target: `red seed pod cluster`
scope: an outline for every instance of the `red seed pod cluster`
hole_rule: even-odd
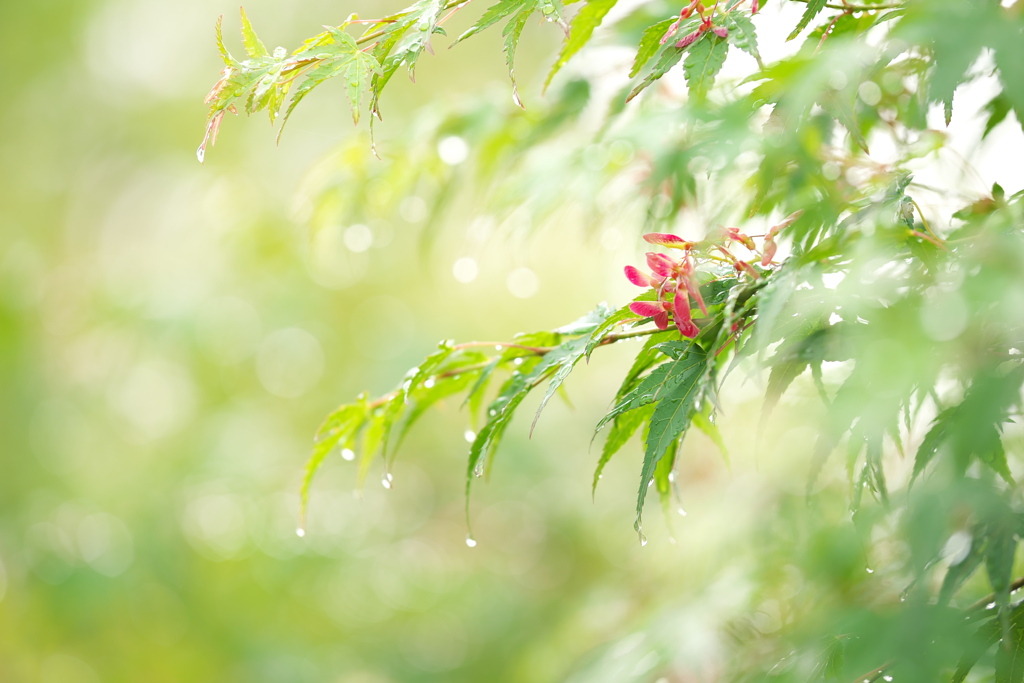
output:
[[[737,228],[724,228],[715,238],[699,243],[688,241],[676,235],[665,233],[649,233],[642,236],[647,243],[683,252],[677,259],[664,253],[648,252],[645,256],[650,273],[645,273],[633,266],[625,266],[625,276],[634,285],[653,288],[657,294],[656,301],[640,301],[631,303],[629,307],[634,314],[652,318],[659,329],[667,329],[672,321],[683,336],[691,338],[698,336],[699,329],[692,319],[691,302],[706,316],[707,308],[701,294],[695,268],[695,250],[702,253],[701,258],[731,263],[735,270],[754,279],[761,277],[751,262],[736,257],[727,247],[735,242],[756,254],[758,250],[753,238]],[[771,263],[777,251],[776,236],[800,217],[802,210],[790,215],[766,234],[761,251],[760,265],[765,268]],[[714,250],[716,255],[708,255],[708,250]]]
[[[705,15],[706,8],[700,0],[692,0],[692,2],[681,10],[679,18],[671,24],[660,42],[663,44],[673,37],[683,20],[687,19],[695,12],[701,17],[701,24],[696,30],[683,37],[675,44],[676,48],[682,49],[692,45],[704,32],[711,31],[720,38],[725,39],[728,35],[728,28],[721,26],[717,26],[712,23],[712,15]]]
[[[645,257],[652,274],[643,273],[633,266],[626,266],[625,271],[627,279],[637,286],[654,288],[657,293],[657,302],[632,302],[629,309],[638,315],[652,317],[659,329],[668,329],[670,316],[682,335],[691,338],[696,337],[700,329],[693,323],[690,304],[691,297],[703,314],[707,315],[707,309],[701,295],[694,267],[692,251],[694,244],[674,235],[661,233],[649,233],[643,237],[648,243],[683,250],[682,257],[675,259],[662,253],[648,252]],[[674,294],[673,300],[669,300],[669,293]]]

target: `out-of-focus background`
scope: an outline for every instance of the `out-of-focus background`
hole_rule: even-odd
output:
[[[611,464],[592,504],[589,478],[598,453],[589,443],[593,426],[616,389],[599,366],[628,363],[628,351],[605,351],[568,383],[575,408],[552,404],[530,441],[524,421],[513,425],[490,482],[478,486],[473,508],[476,548],[467,548],[462,508],[466,421],[456,401],[419,425],[399,453],[388,492],[376,467],[360,497],[355,494],[355,466],[340,459],[327,462],[314,486],[307,537],[295,535],[299,483],[314,431],[327,411],[361,391],[386,392],[442,338],[496,339],[569,322],[603,300],[621,303],[630,285],[604,278],[638,255],[633,229],[596,236],[577,225],[530,240],[465,242],[465,225],[447,225],[428,257],[417,246],[423,203],[377,188],[392,217],[367,226],[333,225],[330,240],[313,236],[301,193],[306,171],[344,139],[366,146],[366,121],[354,130],[341,91],[328,84],[296,113],[279,147],[265,118],[230,118],[202,166],[194,154],[205,127],[203,98],[221,67],[212,36],[215,18],[224,13],[229,46],[239,53],[237,5],[209,0],[56,0],[0,3],[0,48],[5,65],[0,128],[0,681],[52,683],[195,681],[238,682],[549,681],[593,669],[586,681],[649,679],[666,658],[691,657],[697,664],[718,655],[715,644],[682,610],[666,610],[666,599],[718,585],[715,601],[737,589],[716,571],[691,522],[702,505],[697,484],[689,518],[678,520],[675,546],[654,512],[643,549],[631,527],[639,451],[634,447]],[[420,64],[417,85],[396,82],[385,97],[378,144],[387,164],[389,139],[400,135],[415,109],[493,89],[510,97],[497,31]],[[252,0],[245,7],[268,46],[290,46],[354,11],[371,18],[399,6],[398,2],[286,3]],[[530,24],[519,57],[524,97],[539,99],[538,74],[559,43],[558,29]],[[724,478],[721,461],[712,455],[694,460],[692,480]]]
[[[354,129],[340,89],[328,83],[299,107],[278,147],[265,117],[230,117],[202,166],[195,159],[206,116],[202,100],[221,68],[212,26],[223,13],[229,48],[239,54],[237,5],[209,0],[54,0],[0,3],[0,49],[5,67],[0,122],[0,682],[53,683],[196,681],[261,683],[465,681],[718,681],[733,643],[780,631],[786,600],[801,594],[831,614],[860,609],[861,583],[873,575],[872,594],[898,602],[900,574],[886,594],[884,564],[866,565],[858,540],[821,531],[848,515],[841,471],[824,473],[821,486],[836,485],[835,505],[811,520],[800,514],[817,413],[777,419],[756,449],[751,446],[764,378],[737,379],[723,402],[732,473],[702,435],[688,436],[678,470],[687,516],[648,505],[645,547],[631,528],[640,451],[632,444],[611,462],[592,502],[589,479],[599,451],[589,440],[635,347],[601,349],[566,382],[573,406],[553,401],[530,440],[525,416],[510,426],[490,481],[477,483],[471,511],[477,547],[466,547],[463,499],[467,420],[456,399],[421,421],[399,451],[387,490],[378,464],[357,496],[355,465],[335,456],[324,465],[313,487],[307,533],[297,537],[298,492],[313,433],[328,411],[362,391],[381,395],[444,338],[493,340],[568,323],[604,300],[616,306],[633,294],[620,269],[642,257],[638,223],[571,213],[552,229],[530,231],[530,216],[511,207],[498,217],[453,207],[434,221],[425,198],[438,188],[403,175],[402,147],[424,124],[441,142],[430,150],[439,173],[466,160],[468,142],[441,130],[453,110],[512,106],[497,30],[420,61],[415,86],[399,73],[383,98],[384,120],[375,130],[382,161],[369,159],[366,120]],[[290,46],[355,12],[374,18],[405,3],[253,0],[245,8],[267,46]],[[519,51],[518,72],[527,108],[560,107],[557,92],[542,100],[538,83],[561,38],[558,28],[530,23]],[[586,148],[575,160],[592,168],[629,163],[633,150]],[[585,197],[587,187],[560,188],[557,168],[536,168],[537,194]],[[613,70],[629,64],[611,54],[582,68]],[[786,400],[815,396],[815,387],[797,384]],[[991,144],[981,151],[1000,161],[1013,157]],[[982,194],[989,186],[972,178],[963,191]],[[763,671],[779,659],[765,649]]]

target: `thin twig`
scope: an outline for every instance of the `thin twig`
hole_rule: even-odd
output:
[[[855,678],[852,683],[873,683],[883,676],[892,664],[890,661],[872,671]]]
[[[375,40],[387,34],[389,30],[384,29],[362,36],[355,41],[358,46]],[[441,11],[446,11],[471,2],[473,0],[450,0]],[[394,23],[393,21],[389,23]]]
[[[829,36],[830,32],[841,17],[851,14],[850,10],[846,10],[842,14],[836,15],[825,29],[819,42],[815,49],[815,54],[817,54],[820,50]]]
[[[931,229],[919,204],[913,199],[909,198],[911,203],[917,211],[921,219],[922,223],[926,230],[932,237],[941,242],[942,241]]]
[[[507,342],[474,341],[472,342],[467,342],[453,346],[453,350],[460,350],[468,348],[487,347],[516,348],[532,352],[542,356],[556,347],[542,347],[530,346]]]
[[[992,593],[976,602],[967,608],[966,612],[970,613],[983,610],[990,604],[996,600],[996,594]],[[1024,577],[1020,577],[1010,584],[1009,593],[1012,593],[1024,587]]]
[[[828,3],[824,5],[826,8],[842,10],[849,12],[860,12],[881,10],[888,9],[900,9],[906,6],[904,2],[891,2],[872,5],[856,5],[845,3],[840,4]],[[798,2],[808,3],[808,0],[794,0]]]
[[[452,350],[460,350],[469,348],[490,347],[515,348],[524,350],[542,356],[558,347],[542,347],[530,346],[507,342],[479,341],[467,342],[453,346]],[[655,334],[661,330],[655,328],[607,334],[596,345],[601,346],[612,344],[627,339]],[[485,368],[494,361],[490,360],[480,363],[453,369],[438,373],[432,377],[443,379]],[[372,401],[368,405],[371,410],[387,403],[399,395],[400,390],[395,390]]]
[[[622,340],[655,334],[656,333],[662,331],[656,328],[652,329],[634,330],[635,331],[608,334],[599,341],[597,345],[599,346],[612,344]]]

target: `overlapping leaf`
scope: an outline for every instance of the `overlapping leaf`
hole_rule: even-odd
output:
[[[697,388],[704,373],[707,357],[699,347],[689,345],[683,353],[670,364],[672,381],[658,391],[657,404],[651,416],[646,443],[636,510],[635,528],[639,531],[646,494],[658,463],[680,438],[689,426],[696,403],[699,399]]]
[[[618,0],[587,0],[585,5],[581,8],[571,22],[569,32],[560,54],[551,68],[545,82],[545,90],[554,77],[569,60],[572,56],[579,52],[590,40],[594,31],[601,23],[604,17],[616,4]]]

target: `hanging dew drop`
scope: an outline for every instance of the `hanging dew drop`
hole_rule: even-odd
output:
[[[484,464],[482,460],[475,465],[474,470],[474,476],[478,478],[483,476],[484,472]]]
[[[429,389],[435,386],[435,380],[434,378],[430,378],[424,382],[424,388]]]
[[[870,574],[874,574],[874,570],[869,567],[866,567],[866,572]]]
[[[524,359],[520,357],[521,358],[515,358],[513,362],[516,366],[522,365],[524,361]]]
[[[306,533],[304,528],[300,526],[296,530],[296,535],[301,538],[305,536]]]
[[[471,535],[467,534],[465,542],[468,547],[473,548],[477,546],[477,542]]]
[[[347,461],[351,461],[355,459],[355,452],[351,449],[347,448],[343,448],[340,453],[342,458]]]
[[[466,430],[464,433],[464,437],[467,442],[472,443],[476,438],[476,433],[471,430]]]
[[[678,507],[677,511],[679,515],[684,517],[688,515],[684,508],[680,506],[681,507]]]
[[[199,146],[196,153],[197,158],[200,164],[204,163],[205,155],[205,144]]]
[[[383,476],[382,481],[382,486],[386,489],[392,489],[392,483],[393,479],[392,474],[388,472]]]
[[[648,541],[647,537],[644,535],[642,531],[640,531],[639,533],[638,531],[639,537],[639,539],[642,547],[647,545]]]

